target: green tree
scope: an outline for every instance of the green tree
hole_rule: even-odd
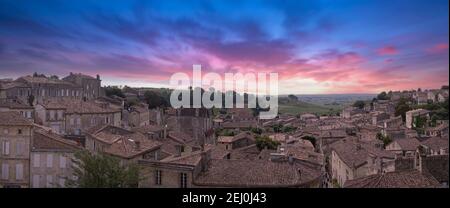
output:
[[[377,99],[380,100],[388,100],[389,98],[386,92],[382,91],[384,92],[381,92],[381,93],[377,95]]]
[[[250,131],[256,134],[260,135],[261,134],[263,130],[260,128],[254,128],[253,126],[253,129],[252,127]]]
[[[395,116],[401,116],[403,121],[407,120],[406,119],[406,112],[410,111],[411,109],[411,107],[407,104],[407,100],[403,98],[401,98],[395,108]]]
[[[72,160],[75,179],[68,178],[65,184],[69,187],[88,188],[128,188],[137,187],[139,180],[139,170],[137,165],[121,165],[119,159],[113,157],[102,153],[91,153],[84,150],[75,153],[75,157]]]
[[[109,86],[104,88],[105,92],[105,95],[109,97],[113,96],[113,95],[123,98],[125,98],[125,96],[123,92],[120,88],[116,87],[113,87]]]
[[[300,139],[302,139],[310,141],[315,148],[316,146],[316,138],[312,136],[305,136]]]
[[[363,109],[365,106],[365,102],[361,100],[356,101],[353,105],[353,107],[358,107],[356,108]]]
[[[276,124],[272,125],[272,127],[274,132],[278,133],[282,132],[282,129],[284,127],[280,124]]]
[[[144,94],[144,98],[146,102],[149,106],[149,108],[164,107],[170,106],[169,105],[169,99],[164,96],[160,93],[153,91],[146,91]]]
[[[280,142],[273,140],[267,136],[257,136],[256,139],[256,145],[259,150],[265,149],[265,148],[273,150],[276,150],[277,148],[280,144]]]
[[[384,145],[384,147],[385,147],[392,142],[392,139],[388,136],[384,136],[383,134],[379,133],[378,132],[376,136],[377,138],[377,139],[382,141]]]

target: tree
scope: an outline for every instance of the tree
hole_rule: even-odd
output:
[[[262,133],[262,129],[260,128],[256,128],[252,127],[251,130],[251,132],[259,135]]]
[[[315,148],[316,146],[316,138],[312,136],[305,136],[300,139],[302,139],[310,141]]]
[[[288,95],[288,97],[289,99],[294,101],[298,101],[298,97],[292,94]]]
[[[144,98],[146,102],[149,106],[149,108],[164,107],[170,106],[169,105],[169,100],[161,95],[162,94],[154,91],[146,91],[144,94]]]
[[[379,133],[378,132],[376,136],[377,138],[377,139],[382,141],[384,146],[385,147],[392,142],[392,139],[388,136],[384,136],[383,134]]]
[[[406,119],[406,112],[410,111],[411,109],[411,108],[407,103],[406,99],[402,98],[401,97],[396,107],[395,108],[395,116],[402,116],[402,120],[405,121]]]
[[[280,144],[280,142],[273,140],[267,136],[257,136],[256,139],[256,145],[259,150],[265,149],[265,148],[273,150],[276,150],[277,148]]]
[[[105,95],[109,97],[112,97],[113,95],[123,98],[125,98],[125,96],[123,92],[120,88],[116,87],[111,87],[109,86],[104,88],[105,92]]]
[[[74,153],[76,158],[72,159],[75,179],[68,178],[65,185],[69,187],[90,188],[128,188],[137,187],[139,180],[139,170],[137,165],[121,165],[119,159],[113,157],[102,153],[91,153],[85,150]]]
[[[385,91],[381,92],[381,93],[377,95],[377,99],[380,100],[388,100],[389,98],[386,92]]]
[[[283,131],[282,130],[283,126],[280,124],[275,124],[273,125],[272,126],[273,130],[275,133],[279,133]]]
[[[356,101],[353,105],[353,107],[358,107],[356,108],[363,109],[365,106],[365,102],[361,100]]]

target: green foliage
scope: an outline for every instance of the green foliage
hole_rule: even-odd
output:
[[[401,116],[403,121],[407,120],[406,119],[406,112],[412,109],[411,108],[407,103],[407,100],[403,98],[401,98],[395,108],[395,116]]]
[[[288,133],[296,130],[297,128],[296,127],[288,126],[283,126],[281,129],[282,132],[284,133]]]
[[[169,98],[163,95],[162,93],[153,91],[146,91],[144,94],[144,99],[149,106],[149,108],[163,107],[167,107],[170,105]]]
[[[388,100],[389,98],[387,93],[383,91],[382,93],[381,91],[381,93],[377,95],[377,99],[380,100]]]
[[[356,101],[353,105],[353,107],[358,107],[356,108],[363,109],[365,106],[365,102],[361,100]]]
[[[310,141],[315,148],[316,146],[316,138],[312,136],[305,136],[300,139],[302,139]]]
[[[289,96],[288,94],[288,98],[295,101],[298,101],[298,97],[294,95],[290,94]]]
[[[274,124],[273,126],[272,124],[273,131],[276,133],[281,133],[282,131],[283,126],[280,124]]]
[[[249,130],[253,133],[260,135],[261,134],[263,130],[260,128],[252,128]]]
[[[340,184],[338,183],[337,179],[333,179],[332,182],[333,187],[336,188],[341,188]]]
[[[217,136],[235,136],[235,132],[231,130],[227,129],[219,129],[217,132]]]
[[[105,92],[105,95],[109,97],[113,96],[113,95],[123,98],[125,98],[125,96],[121,89],[117,87],[113,87],[109,86],[104,88]]]
[[[389,136],[385,136],[380,133],[377,133],[376,138],[377,136],[377,139],[382,141],[384,145],[384,147],[385,147],[392,142],[392,140]]]
[[[257,136],[256,139],[256,145],[259,150],[265,149],[265,148],[273,150],[276,150],[277,148],[280,144],[280,142],[273,140],[267,136]]]
[[[90,188],[128,188],[137,187],[139,180],[139,170],[137,165],[121,165],[120,160],[111,156],[101,153],[91,153],[87,151],[80,151],[75,153],[75,157],[72,161],[73,163],[74,175],[76,179],[68,179],[66,183],[67,187]]]

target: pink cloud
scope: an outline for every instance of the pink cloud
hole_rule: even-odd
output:
[[[446,51],[450,48],[449,47],[448,43],[439,43],[428,49],[428,52],[435,53],[441,53]]]
[[[381,48],[377,51],[379,55],[395,55],[399,53],[398,49],[396,47],[392,46],[387,46],[382,48]]]

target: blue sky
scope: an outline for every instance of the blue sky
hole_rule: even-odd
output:
[[[101,1],[74,1],[0,0],[0,77],[15,77],[36,72],[63,76],[71,72],[80,72],[92,75],[100,74],[105,84],[116,84],[136,86],[158,86],[166,84],[170,75],[176,72],[192,70],[192,64],[202,64],[204,70],[224,72],[246,72],[265,71],[278,72],[281,80],[280,91],[286,93],[346,93],[377,92],[383,90],[397,90],[417,88],[434,88],[448,83],[449,62],[448,55],[448,0],[356,0],[352,1],[340,0],[329,1],[319,0],[266,1],[248,0],[242,1],[232,0],[196,1],[192,0],[124,1],[119,0]]]

